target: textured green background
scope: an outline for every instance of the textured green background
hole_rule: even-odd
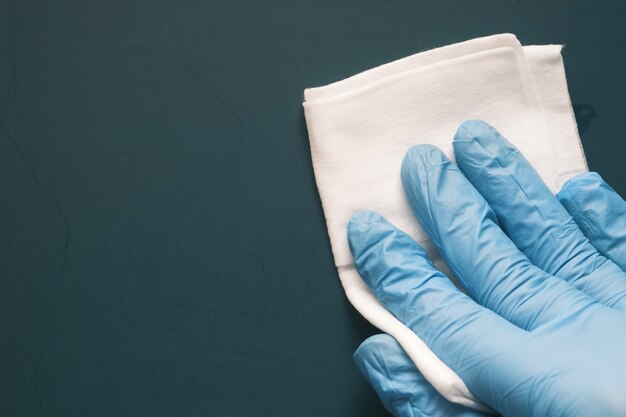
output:
[[[174,1],[0,0],[0,416],[378,416],[386,414],[352,365],[351,353],[372,330],[345,301],[335,272],[313,175],[301,105],[303,88],[323,84],[418,51],[497,32],[515,32],[523,43],[567,43],[564,53],[572,99],[577,109],[589,164],[625,195],[624,165],[626,8],[623,1],[366,1],[178,0]]]

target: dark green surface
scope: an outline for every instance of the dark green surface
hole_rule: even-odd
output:
[[[625,195],[626,66],[626,9],[622,1],[255,1],[164,1],[0,1],[0,416],[381,416],[385,412],[352,366],[351,353],[372,330],[345,301],[335,272],[313,175],[301,105],[302,89],[340,79],[354,73],[415,52],[486,34],[514,32],[523,43],[568,43],[564,52],[572,100],[577,106],[589,164]]]

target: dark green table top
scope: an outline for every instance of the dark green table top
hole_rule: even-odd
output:
[[[575,103],[590,168],[599,171],[624,196],[625,183],[626,11],[623,1],[355,1],[221,0],[0,1],[0,416],[378,416],[386,414],[353,366],[350,355],[362,340],[375,331],[348,305],[337,279],[312,170],[301,104],[303,88],[334,81],[379,64],[426,49],[497,32],[515,32],[523,43],[567,43],[564,54],[572,99]]]

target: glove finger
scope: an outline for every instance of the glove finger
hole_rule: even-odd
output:
[[[462,122],[454,138],[454,146],[457,163],[465,175],[485,199],[494,211],[501,227],[515,244],[523,251],[530,261],[545,271],[569,282],[604,304],[626,310],[626,276],[620,268],[597,251],[580,229],[569,213],[547,187],[537,173],[519,151],[487,123],[479,120]]]
[[[425,342],[431,350],[465,382],[470,391],[496,411],[505,390],[517,382],[515,375],[501,371],[507,363],[519,361],[527,342],[527,333],[491,311],[479,305],[453,285],[447,277],[433,266],[422,247],[379,215],[371,212],[361,212],[352,217],[348,227],[348,236],[356,267],[362,278],[385,307]]]
[[[386,409],[396,417],[412,417],[419,416],[442,417],[485,417],[489,415],[449,402],[434,389],[417,369],[414,364],[395,339],[387,334],[379,334],[369,338],[362,343],[353,355],[356,366],[375,391]]]
[[[588,172],[577,176],[566,182],[557,197],[562,204],[569,212],[583,232],[601,253],[615,262],[622,270],[626,271],[626,203],[596,172]]]
[[[499,227],[495,215],[487,203],[458,168],[436,147],[429,145],[417,145],[408,151],[402,166],[402,181],[410,203],[419,222],[426,231],[448,265],[468,293],[480,304],[492,310],[523,329],[530,330],[558,316],[586,306],[594,301],[567,283],[548,274],[530,263]]]

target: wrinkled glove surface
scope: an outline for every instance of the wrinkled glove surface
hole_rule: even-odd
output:
[[[375,212],[359,212],[352,217],[347,233],[358,272],[385,307],[423,339],[435,353],[462,378],[473,393],[504,417],[626,417],[626,204],[622,198],[595,173],[582,174],[568,181],[555,197],[520,152],[487,123],[477,120],[463,122],[454,137],[455,165],[436,147],[421,144],[409,149],[401,168],[402,182],[413,211],[464,290],[465,294],[433,266],[422,247]],[[355,353],[354,361],[394,416],[474,417],[487,415],[447,402],[424,379],[394,339],[384,334],[368,338]]]

